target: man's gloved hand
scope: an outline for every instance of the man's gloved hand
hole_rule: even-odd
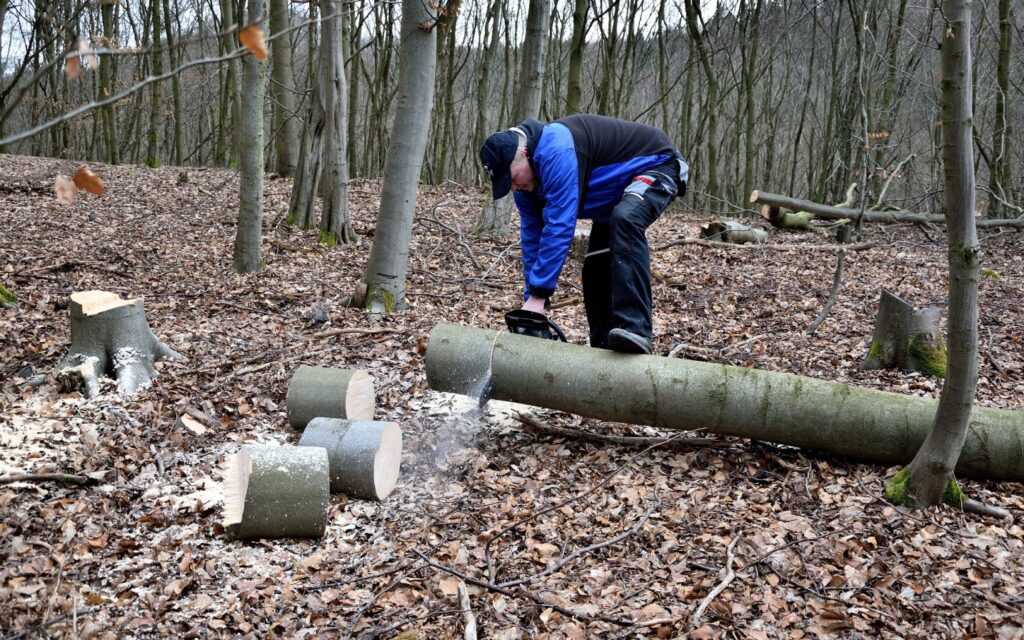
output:
[[[542,298],[539,298],[532,295],[523,303],[522,309],[529,311],[543,314],[545,310],[545,305],[546,301]]]

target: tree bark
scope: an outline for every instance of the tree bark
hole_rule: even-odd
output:
[[[589,4],[589,0],[575,0],[574,9],[572,17],[573,23],[573,28],[569,54],[566,108],[566,115],[579,113],[581,109],[582,93],[582,81],[584,61],[586,46],[586,33],[587,11]]]
[[[375,235],[365,276],[366,294],[363,305],[374,313],[388,313],[404,307],[405,285],[419,177],[423,161],[433,102],[437,29],[423,25],[432,25],[435,19],[434,10],[420,0],[403,0],[399,60],[398,101],[386,162],[386,172]]]
[[[1012,128],[1009,123],[1007,109],[1007,97],[1010,91],[1011,42],[1013,29],[1010,0],[999,0],[998,13],[1000,29],[996,76],[994,125],[992,135],[992,161],[990,165],[990,176],[989,187],[992,195],[989,200],[989,216],[994,217],[1003,217],[1011,212],[998,199],[1009,202],[1012,183],[1009,145],[1012,138]]]
[[[120,164],[120,152],[117,137],[115,104],[110,104],[100,108],[107,154],[107,161],[111,164]],[[99,87],[100,97],[105,99],[112,94],[113,86],[113,68],[115,61],[114,56],[100,56]],[[101,13],[103,28],[103,35],[106,42],[111,42],[115,34],[115,27],[114,12],[117,0],[103,0],[101,7]]]
[[[321,60],[320,71],[321,106],[325,108],[322,153],[323,172],[320,184],[323,201],[320,229],[320,240],[330,246],[345,245],[355,242],[357,238],[350,220],[347,193],[349,171],[347,149],[348,116],[347,83],[342,52],[344,15],[341,10],[342,4],[339,0],[324,0],[320,6],[326,15],[338,14],[322,22]]]
[[[292,65],[292,51],[290,34],[286,33],[290,27],[289,4],[287,0],[270,0],[269,18],[271,34],[283,34],[271,41],[272,55],[272,92],[275,100],[274,123],[276,154],[276,174],[286,177],[293,177],[296,169],[298,150],[298,121],[295,115],[295,83]]]
[[[926,439],[907,469],[906,497],[910,502],[926,506],[941,503],[949,490],[957,460],[967,438],[978,377],[978,281],[980,274],[981,250],[975,227],[975,180],[973,158],[973,136],[971,22],[971,0],[943,0],[943,14],[948,22],[941,45],[943,155],[949,270],[948,371],[932,427]]]
[[[715,433],[768,441],[888,464],[908,462],[928,433],[938,404],[933,399],[900,395],[782,373],[678,359],[624,354],[469,327],[439,324],[432,330],[426,356],[427,382],[433,390],[472,395],[488,375],[491,381],[490,399],[519,402],[605,420],[684,430],[703,429]],[[1024,480],[1024,412],[976,407],[956,472],[971,477],[1018,481]]]
[[[939,327],[939,308],[929,308],[916,310],[908,303],[888,291],[883,290],[881,296],[874,332],[867,356],[860,366],[861,370],[897,368],[903,371],[923,372],[941,378],[945,378],[947,367],[947,352]]]
[[[832,206],[776,194],[755,190],[749,198],[751,203],[766,205],[811,213],[820,218],[837,220],[842,219],[855,219],[861,214],[861,210]],[[943,225],[947,223],[947,218],[941,215],[925,214],[906,211],[869,211],[863,212],[863,220],[867,222],[896,223],[910,223]],[[991,219],[974,220],[972,212],[972,219],[977,228],[1005,228],[1024,229],[1024,219],[1005,220]]]
[[[323,168],[322,162],[323,156],[322,151],[324,131],[326,124],[326,110],[324,106],[321,84],[318,80],[318,74],[309,73],[308,78],[310,89],[309,106],[301,141],[301,151],[297,172],[292,188],[287,223],[296,225],[303,230],[311,229],[315,224],[315,203]],[[308,42],[308,55],[313,56],[317,50],[315,45],[314,22],[310,27]],[[314,3],[310,3],[311,18],[315,18],[318,6]],[[318,67],[313,67],[311,62],[310,71]]]
[[[263,130],[263,105],[264,91],[261,63],[249,52],[243,58],[243,90],[245,98],[242,103],[242,121],[237,136],[242,148],[240,177],[240,203],[234,248],[234,267],[240,273],[249,273],[259,270],[262,266],[261,253],[264,171]],[[263,26],[263,0],[249,0],[248,12],[249,24]]]
[[[148,123],[147,144],[145,163],[150,168],[160,167],[159,154],[161,121],[164,108],[163,102],[162,83],[158,81],[151,84],[151,95],[150,114]],[[150,0],[150,13],[152,38],[151,43],[152,75],[157,76],[163,74],[163,59],[160,40],[161,34],[161,11],[160,0]]]
[[[528,16],[515,105],[513,112],[516,123],[529,118],[537,118],[539,114],[543,89],[549,26],[550,0],[530,0]]]

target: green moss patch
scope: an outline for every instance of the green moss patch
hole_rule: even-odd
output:
[[[4,285],[0,284],[0,305],[7,306],[13,306],[17,304],[18,300],[18,296],[12,291],[6,288]]]
[[[940,378],[945,378],[947,370],[947,354],[944,341],[934,346],[930,344],[927,336],[922,334],[914,337],[908,346],[908,353],[920,363],[920,370],[925,373]]]

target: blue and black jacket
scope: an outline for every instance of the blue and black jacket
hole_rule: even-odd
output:
[[[527,154],[537,185],[533,191],[516,191],[514,197],[521,216],[521,244],[527,294],[546,299],[552,295],[572,242],[577,218],[605,222],[632,179],[644,171],[676,159],[680,161],[680,190],[687,180],[687,167],[680,154],[665,133],[655,127],[604,116],[576,114],[545,124],[536,120],[527,120],[516,127],[527,136]]]

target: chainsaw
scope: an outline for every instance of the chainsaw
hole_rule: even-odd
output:
[[[543,313],[521,309],[506,312],[505,319],[509,331],[514,334],[545,339],[567,342],[564,332]]]

